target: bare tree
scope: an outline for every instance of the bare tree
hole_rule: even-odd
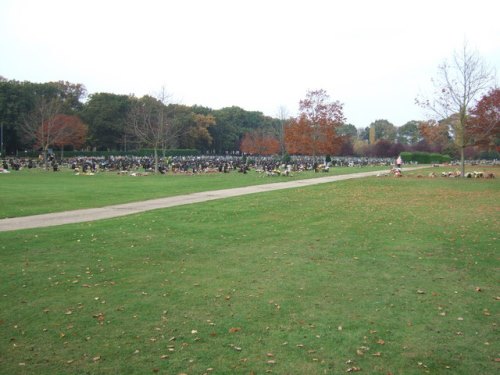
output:
[[[129,120],[136,136],[142,143],[153,148],[154,152],[154,167],[155,173],[157,173],[159,164],[158,155],[158,150],[168,147],[179,134],[181,129],[175,127],[172,122],[167,117],[166,104],[169,98],[164,89],[162,89],[156,98],[149,96],[145,96],[135,101],[129,113]]]
[[[445,62],[438,67],[438,77],[433,81],[435,89],[435,93],[432,99],[423,100],[417,99],[417,103],[428,109],[435,115],[439,117],[437,120],[449,119],[451,131],[454,138],[455,143],[460,150],[462,176],[465,176],[465,170],[464,155],[465,147],[469,144],[468,129],[470,125],[469,118],[469,114],[476,101],[494,84],[494,70],[488,67],[486,63],[482,60],[477,51],[471,51],[466,41],[461,51],[455,51],[451,63]]]
[[[35,104],[33,110],[27,114],[21,127],[26,139],[34,143],[43,150],[43,156],[45,165],[45,169],[48,169],[48,150],[49,148],[59,136],[59,132],[64,131],[57,124],[57,116],[60,112],[62,107],[62,102],[57,98],[52,98],[48,99],[43,96],[35,98]]]

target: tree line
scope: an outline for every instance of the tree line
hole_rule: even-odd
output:
[[[152,147],[156,143],[160,149],[181,148],[197,149],[203,152],[221,153],[239,150],[242,135],[254,129],[277,127],[280,121],[254,111],[247,111],[235,106],[216,110],[196,105],[192,106],[170,103],[163,91],[154,96],[148,95],[138,98],[132,95],[119,95],[111,93],[96,93],[87,96],[85,86],[64,81],[43,83],[21,82],[0,77],[0,124],[3,130],[2,145],[2,154],[13,155],[27,150],[43,148],[49,146],[54,149],[80,149],[108,151],[128,151],[145,147]],[[146,130],[155,128],[159,131],[156,138]],[[67,132],[69,128],[79,128],[75,134]]]
[[[463,55],[456,54],[452,65],[442,64],[435,95],[429,99],[419,99],[418,103],[437,114],[437,119],[422,121],[412,120],[398,127],[385,119],[377,119],[364,129],[346,122],[342,102],[331,100],[326,90],[310,90],[299,103],[299,113],[297,117],[288,116],[285,109],[281,109],[277,119],[256,111],[248,111],[235,106],[216,110],[198,105],[190,106],[172,103],[164,89],[154,95],[137,96],[108,93],[95,93],[88,96],[84,85],[62,81],[43,83],[21,82],[0,77],[0,151],[2,155],[18,155],[27,150],[36,150],[46,155],[49,151],[82,150],[128,152],[145,148],[153,149],[155,158],[170,149],[195,149],[202,153],[222,154],[239,152],[263,155],[307,155],[316,156],[327,155],[393,157],[404,151],[423,151],[447,154],[454,157],[476,157],[487,154],[498,158],[500,127],[500,90],[492,85],[491,73],[485,69],[474,53],[470,53],[465,45]],[[456,72],[465,71],[466,76],[451,77]]]

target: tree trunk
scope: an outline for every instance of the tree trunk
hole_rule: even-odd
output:
[[[47,172],[49,168],[48,167],[48,152],[47,148],[45,148],[43,149],[44,161],[45,169]]]
[[[461,158],[461,172],[462,178],[465,178],[465,156],[464,158],[465,150],[465,146],[462,146],[460,150]]]
[[[158,155],[157,146],[155,146],[154,149],[154,173],[157,174],[158,172]]]

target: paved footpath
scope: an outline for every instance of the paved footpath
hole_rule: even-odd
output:
[[[105,207],[85,209],[22,217],[2,219],[0,221],[0,232],[33,228],[55,226],[59,225],[92,221],[96,220],[113,218],[138,213],[151,210],[195,203],[225,198],[284,189],[294,188],[345,180],[373,176],[383,173],[388,173],[385,171],[371,171],[344,175],[330,176],[309,179],[249,186],[245,187],[227,189],[202,192],[123,204],[109,206]],[[413,168],[405,168],[404,171],[426,168],[427,167],[415,167]]]

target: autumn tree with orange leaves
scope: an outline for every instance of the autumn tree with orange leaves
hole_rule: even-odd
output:
[[[78,116],[61,114],[57,114],[52,120],[45,123],[37,132],[38,145],[49,144],[61,149],[61,158],[65,146],[71,146],[76,149],[82,146],[86,141],[88,130],[88,128]],[[51,140],[44,140],[43,136],[47,137],[48,133],[52,135]],[[53,128],[49,132],[49,127]]]
[[[331,102],[329,96],[324,89],[310,91],[306,94],[306,98],[299,102],[299,109],[300,113],[298,118],[288,124],[285,129],[285,141],[288,153],[291,154],[310,155],[315,158],[320,155],[335,155],[340,151],[342,144],[342,137],[337,134],[337,129],[342,125],[345,120],[343,113],[343,106],[340,102],[336,101]]]
[[[425,141],[429,147],[433,149],[434,152],[441,152],[449,145],[451,138],[449,134],[449,124],[445,121],[439,122],[432,120],[428,121],[419,123],[418,128],[420,135]]]
[[[262,129],[258,129],[251,132],[246,133],[243,138],[241,144],[240,148],[242,152],[249,154],[260,155],[273,155],[279,153],[280,149],[280,143],[278,139],[271,134],[266,134]]]

